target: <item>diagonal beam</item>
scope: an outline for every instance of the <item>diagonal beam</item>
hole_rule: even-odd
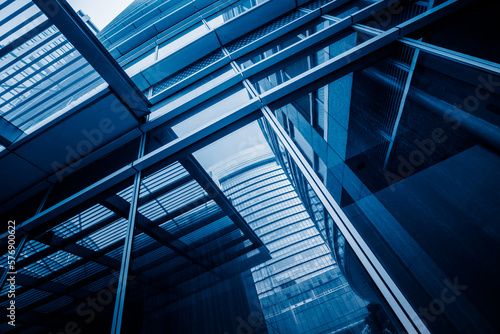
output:
[[[144,95],[92,32],[65,0],[32,0],[49,19],[63,34],[78,51],[109,85],[111,89],[115,92],[123,103],[131,110],[135,117],[139,119],[149,114],[149,108],[151,105]]]
[[[76,243],[79,240],[103,227],[119,219],[118,215],[115,215],[103,220],[66,238],[62,238],[52,239],[51,243],[44,242],[45,235],[50,235],[45,233],[33,238],[33,239],[51,246],[62,249],[69,245]],[[55,252],[55,250],[51,247],[39,251],[33,254],[28,257],[21,260],[18,264],[20,268],[23,268],[46,257]],[[57,244],[53,243],[57,240]]]
[[[143,197],[138,199],[138,206],[139,206],[152,200],[157,198],[162,195],[179,187],[187,183],[192,180],[192,176],[188,175],[184,177],[171,183],[169,183],[165,186],[159,189],[154,192]]]
[[[208,271],[212,270],[214,266],[203,259],[201,254],[190,255],[193,251],[185,244],[168,232],[157,225],[139,212],[136,212],[137,216],[136,227],[149,236],[193,263],[198,265]],[[127,216],[130,208],[130,203],[117,195],[116,195],[109,198],[102,204],[119,215]]]
[[[24,132],[10,122],[8,121],[4,118],[0,116],[0,144],[6,147],[13,143],[16,139],[20,137]]]
[[[180,160],[181,164],[212,198],[241,231],[255,244],[259,246],[263,246],[263,243],[238,212],[213,180],[195,158],[191,154],[187,158]]]
[[[126,166],[53,206],[22,223],[17,228],[26,231],[30,231],[59,216],[65,214],[84,202],[92,198],[109,188],[117,185],[132,175],[138,170],[145,170],[161,161],[174,162],[185,156],[254,120],[258,119],[262,114],[258,108],[263,104],[270,104],[278,102],[290,94],[299,92],[302,86],[309,90],[313,86],[321,84],[321,80],[329,80],[325,83],[351,72],[362,63],[369,64],[373,57],[385,53],[385,47],[403,37],[437,20],[451,12],[466,5],[470,0],[460,1],[450,0],[398,26],[383,33],[379,36],[359,45],[353,49],[345,52],[281,85],[270,90],[260,96],[261,101],[255,98],[224,117],[212,121],[196,131],[185,136],[174,140],[136,160],[130,165]],[[5,246],[7,233],[0,234],[0,247]]]

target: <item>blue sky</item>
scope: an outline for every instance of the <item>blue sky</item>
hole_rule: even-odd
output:
[[[68,0],[68,3],[77,11],[81,9],[84,13],[89,15],[92,21],[100,30],[103,28],[113,19],[129,5],[134,0]]]

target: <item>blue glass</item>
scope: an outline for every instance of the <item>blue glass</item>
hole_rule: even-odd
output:
[[[471,303],[462,300],[460,307],[470,308],[488,320],[473,317],[455,323],[456,328],[466,328],[468,322],[479,323],[489,329],[495,319],[489,308],[493,299],[486,296],[486,291],[492,291],[486,282],[494,282],[499,273],[495,270],[485,272],[480,278],[472,272],[477,268],[490,268],[495,260],[490,251],[499,247],[490,237],[489,222],[496,220],[488,207],[499,181],[493,165],[500,160],[497,147],[485,142],[494,143],[486,133],[498,127],[500,119],[491,105],[499,96],[487,88],[500,81],[498,77],[458,64],[445,64],[443,59],[406,47],[399,47],[388,57],[364,69],[350,73],[325,85],[313,85],[311,92],[298,94],[293,101],[275,110],[276,116],[332,196],[391,275],[416,309],[420,303],[415,294],[424,294],[456,280],[463,286],[475,286],[474,291],[460,292],[482,301]],[[339,260],[350,251],[339,233],[327,219],[322,219]],[[473,83],[460,74],[466,72],[473,73]],[[434,270],[421,277],[420,271],[431,266]],[[429,313],[420,312],[422,319],[429,322]],[[304,113],[308,115],[316,113],[318,121],[305,117]],[[458,243],[462,248],[458,257],[454,252]],[[311,197],[311,207],[319,201]],[[482,240],[481,244],[474,243],[471,239]],[[398,258],[399,264],[393,263],[393,256]],[[439,320],[429,326],[440,326]],[[293,174],[296,169],[290,168],[288,173]],[[472,124],[482,124],[478,129]],[[463,239],[464,232],[469,238]],[[473,180],[467,175],[475,175]],[[470,189],[474,189],[472,198]]]
[[[344,276],[343,259],[333,252],[333,243],[328,240],[326,234],[326,221],[332,221],[311,189],[307,197],[299,196],[291,181],[297,174],[290,179],[278,162],[283,157],[274,155],[263,132],[264,124],[260,119],[232,133],[193,154],[217,183],[240,213],[270,250],[272,259],[252,268],[252,277],[267,326],[272,333],[320,333],[348,328],[350,333],[361,333],[370,328],[376,331],[373,312],[378,309],[378,316],[386,322],[381,327],[388,332],[396,331],[384,313],[384,304],[371,288],[364,287],[362,292]],[[358,279],[366,279],[366,273],[356,273]],[[339,254],[345,249],[345,242],[339,250]]]
[[[347,51],[360,43],[364,42],[368,39],[365,35],[349,29],[333,37],[328,41],[322,43],[299,54],[292,58],[277,64],[277,65],[250,78],[250,80],[258,92],[262,93],[283,83]]]
[[[214,29],[221,25],[227,21],[231,20],[231,19],[240,15],[252,8],[269,0],[241,0],[233,4],[228,7],[221,10],[217,13],[210,16],[206,19],[207,23],[211,29]]]
[[[172,111],[198,96],[207,91],[208,87],[221,83],[236,73],[234,71],[231,66],[227,66],[199,80],[193,84],[170,96],[158,104],[153,108],[151,114],[147,117],[151,120],[168,113]]]
[[[271,56],[301,41],[335,23],[322,17],[313,21],[312,23],[302,27],[262,47],[237,60],[237,62],[243,70],[244,69],[258,63]]]
[[[207,32],[208,32],[208,28],[204,24],[203,22],[199,22],[190,27],[183,31],[177,31],[175,35],[166,41],[159,44],[158,55],[158,59],[161,59],[174,52],[193,41]]]

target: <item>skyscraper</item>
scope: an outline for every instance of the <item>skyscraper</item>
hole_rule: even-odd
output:
[[[368,313],[366,307],[368,303],[353,292],[334,260],[325,242],[316,228],[269,147],[265,143],[241,152],[220,163],[215,169],[213,177],[219,181],[221,188],[252,228],[269,248],[272,259],[252,269],[252,274],[269,333],[317,333],[343,331],[359,332],[365,325],[364,320]]]
[[[90,333],[239,332],[405,331],[411,333],[495,333],[500,327],[497,303],[498,260],[499,156],[499,49],[495,42],[497,4],[485,1],[249,0],[135,1],[96,35],[69,4],[62,0],[0,1],[0,169],[1,175],[0,214],[6,226],[0,237],[2,247],[0,307],[8,312],[0,331],[11,333],[84,332]],[[269,146],[267,153],[251,158],[259,145]],[[272,222],[256,217],[265,212],[277,216]],[[241,164],[230,162],[235,153]]]

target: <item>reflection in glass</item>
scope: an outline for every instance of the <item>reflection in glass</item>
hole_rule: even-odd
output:
[[[490,92],[490,98],[480,101],[477,94],[486,93],[486,89],[480,91],[482,82],[500,82],[498,78],[459,64],[446,64],[443,58],[437,57],[406,47],[400,47],[384,59],[367,68],[350,73],[327,84],[318,84],[307,93],[298,93],[274,111],[276,117],[354,226],[407,296],[415,309],[426,307],[416,295],[428,295],[431,301],[434,292],[442,288],[443,281],[459,277],[462,283],[476,287],[463,293],[476,301],[457,301],[455,310],[430,324],[431,329],[449,317],[459,331],[465,332],[469,321],[482,324],[486,330],[496,319],[488,306],[498,297],[490,295],[493,287],[486,282],[496,282],[500,274],[499,270],[492,270],[477,277],[474,268],[496,268],[493,264],[496,260],[491,251],[499,249],[498,243],[491,239],[491,233],[498,233],[498,228],[492,228],[490,222],[497,220],[489,208],[492,198],[497,202],[499,181],[496,165],[500,162],[499,148],[490,135],[497,132],[500,119],[492,106],[499,98],[498,94]],[[338,253],[348,254],[348,247],[341,251],[342,243],[337,232],[330,235],[332,246]],[[461,319],[459,315],[464,309],[475,316]],[[477,80],[473,82],[460,74],[469,72]],[[463,250],[455,254],[456,244],[460,244]],[[421,268],[435,268],[424,274]],[[395,264],[393,256],[400,262]]]
[[[237,63],[244,69],[260,62],[274,54],[275,54],[307,38],[317,32],[320,31],[333,24],[333,22],[323,18],[319,18],[307,25],[266,45],[239,59]]]
[[[238,16],[252,8],[269,0],[240,0],[234,4],[207,18],[206,20],[211,29],[214,29],[233,18]]]
[[[363,42],[370,38],[361,33],[355,31],[349,28],[348,30],[335,35],[333,38],[302,52],[298,55],[292,58],[280,63],[268,70],[254,76],[250,79],[258,93],[262,93],[287,81],[325,62]]]
[[[272,333],[321,333],[346,329],[351,333],[392,333],[396,332],[380,305],[380,300],[369,283],[362,288],[368,292],[361,295],[350,283],[335,259],[340,252],[332,253],[329,242],[326,238],[326,219],[332,225],[332,219],[327,216],[319,201],[309,188],[310,197],[301,197],[299,185],[283,168],[281,152],[277,157],[272,151],[262,131],[264,124],[259,121],[246,126],[195,153],[195,157],[217,183],[236,208],[270,250],[272,259],[252,269],[252,275],[268,331]],[[358,263],[357,269],[348,274],[357,276],[358,281],[369,282],[367,275]],[[350,263],[355,263],[355,256],[350,254]],[[339,261],[346,261],[339,257]]]
[[[172,37],[165,42],[159,45],[158,52],[158,59],[161,59],[174,52],[178,50],[182,47],[190,43],[208,31],[207,27],[205,26],[203,22],[200,22],[182,32],[178,32]]]

